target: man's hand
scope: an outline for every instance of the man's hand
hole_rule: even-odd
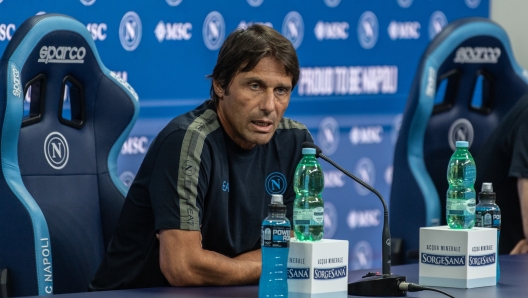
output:
[[[511,255],[520,254],[524,254],[528,253],[528,241],[525,239],[523,239],[519,241],[514,248],[510,253]]]
[[[189,231],[173,229],[169,230],[163,230],[159,232],[160,248],[160,269],[171,285],[176,286],[230,285],[236,285],[256,283],[260,276],[261,271],[260,250],[250,252],[240,255],[233,259],[212,251],[202,249],[201,240],[201,233],[198,231]]]

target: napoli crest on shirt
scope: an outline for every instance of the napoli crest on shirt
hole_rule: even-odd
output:
[[[265,183],[265,188],[267,193],[271,195],[274,194],[284,194],[287,186],[287,182],[285,177],[282,173],[278,172],[273,172],[267,176]]]

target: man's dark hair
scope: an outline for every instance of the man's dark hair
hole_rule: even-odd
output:
[[[247,72],[252,70],[260,61],[263,57],[271,57],[276,59],[284,65],[286,73],[292,76],[292,89],[297,84],[300,73],[299,64],[296,52],[291,42],[275,30],[267,26],[259,24],[254,24],[245,29],[239,28],[231,33],[224,42],[221,48],[217,59],[217,63],[212,74],[206,77],[212,79],[210,93],[214,103],[218,105],[219,99],[214,90],[213,82],[217,81],[227,95],[228,93],[228,88],[234,76],[239,72]]]

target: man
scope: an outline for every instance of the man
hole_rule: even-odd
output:
[[[193,110],[172,120],[159,134],[151,145],[126,198],[115,233],[103,262],[90,286],[90,290],[102,290],[172,285],[178,286],[225,285],[249,284],[257,282],[261,271],[260,224],[266,216],[272,193],[283,193],[288,217],[292,221],[294,193],[293,178],[295,167],[301,158],[302,142],[313,140],[305,126],[283,117],[300,72],[295,50],[289,41],[273,29],[262,25],[253,25],[245,30],[237,30],[229,35],[222,46],[212,75],[211,94],[212,99]]]
[[[483,182],[492,182],[497,198],[496,202],[501,210],[501,231],[499,241],[499,254],[509,254],[528,253],[528,205],[528,98],[528,94],[522,97],[496,128],[475,157],[477,168],[477,180],[475,186],[476,191],[480,193],[480,188]]]

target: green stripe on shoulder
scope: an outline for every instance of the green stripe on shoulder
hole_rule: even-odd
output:
[[[209,109],[193,121],[188,128],[184,137],[180,154],[180,160],[178,172],[178,176],[177,189],[179,197],[180,215],[180,229],[187,230],[199,230],[199,210],[197,206],[197,196],[201,159],[201,155],[206,137],[210,133],[214,131],[220,127],[217,115],[213,110]]]
[[[307,130],[306,126],[303,124],[294,120],[287,118],[283,118],[279,124],[277,129],[305,129]]]

